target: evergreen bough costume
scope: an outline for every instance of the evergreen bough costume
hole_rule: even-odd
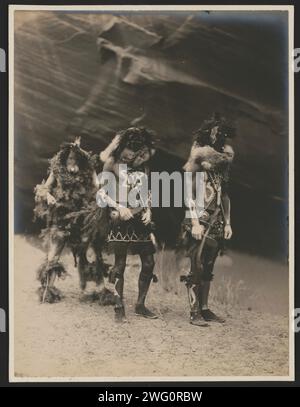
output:
[[[74,257],[75,264],[78,268],[80,277],[80,286],[84,291],[87,281],[95,281],[97,285],[103,284],[103,277],[106,272],[107,268],[102,259],[101,251],[103,243],[102,231],[105,226],[104,220],[107,213],[96,206],[97,179],[95,171],[96,160],[94,156],[80,148],[80,142],[78,138],[74,143],[64,143],[58,153],[50,160],[49,173],[48,179],[35,187],[35,204],[34,215],[35,219],[41,219],[46,222],[46,227],[42,230],[41,235],[47,253],[46,258],[42,265],[38,268],[37,277],[41,284],[38,290],[40,301],[53,303],[61,300],[62,294],[54,285],[56,277],[65,278],[67,274],[66,268],[59,259],[66,244],[71,249]],[[111,294],[104,288],[99,296],[99,302],[105,305],[112,302]],[[86,254],[89,247],[95,252],[94,261],[88,262]]]

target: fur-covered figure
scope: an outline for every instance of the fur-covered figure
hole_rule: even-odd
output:
[[[101,250],[97,246],[101,245],[101,240],[97,240],[100,234],[87,232],[86,220],[91,209],[96,207],[96,194],[98,187],[98,181],[94,167],[95,165],[94,157],[80,147],[80,140],[76,139],[74,143],[64,143],[59,151],[50,161],[48,179],[35,187],[35,203],[34,216],[45,221],[46,225],[41,234],[47,254],[45,262],[38,269],[37,277],[41,284],[39,291],[39,297],[42,302],[57,302],[63,297],[54,284],[56,277],[64,278],[67,273],[65,267],[60,261],[61,253],[66,245],[71,248],[79,271],[81,288],[85,289],[87,281],[95,281],[99,286],[103,281],[103,276],[107,269],[102,259]],[[88,248],[92,248],[94,252],[94,259],[89,263],[86,255]],[[98,222],[94,228],[101,229]]]
[[[214,148],[217,152],[223,152],[224,148],[228,143],[228,139],[232,139],[236,137],[236,129],[232,121],[221,115],[217,112],[212,115],[211,118],[204,120],[202,124],[199,129],[194,132],[194,145],[199,146],[210,146]]]
[[[91,202],[80,210],[71,213],[66,216],[72,223],[77,225],[80,229],[81,241],[76,246],[73,252],[76,264],[78,258],[78,268],[80,280],[80,286],[82,290],[85,290],[88,281],[93,281],[98,285],[103,285],[103,277],[108,276],[108,265],[103,262],[102,256],[102,252],[106,242],[109,224],[108,212],[107,208],[99,208],[96,202],[95,196],[93,196]],[[100,292],[99,297],[99,301],[101,305],[107,305],[105,300]],[[113,302],[107,301],[111,304]]]
[[[39,218],[46,221],[46,228],[43,232],[43,236],[46,237],[52,228],[52,235],[55,231],[61,238],[62,234],[70,243],[80,242],[80,236],[76,234],[81,230],[77,228],[73,228],[74,222],[70,221],[67,215],[80,209],[87,206],[96,193],[96,187],[92,156],[80,148],[78,144],[74,143],[64,143],[60,150],[50,161],[50,165],[48,171],[48,179],[35,187],[35,199],[36,205],[34,209],[35,218]]]
[[[229,171],[234,157],[233,149],[226,140],[235,136],[235,130],[233,126],[228,124],[227,120],[215,114],[211,119],[205,121],[196,133],[195,141],[192,146],[190,156],[184,167],[185,171],[192,173],[192,182],[190,186],[192,193],[188,200],[188,216],[183,220],[180,246],[185,250],[191,261],[191,268],[188,276],[182,276],[182,280],[186,283],[191,312],[190,317],[190,324],[201,326],[206,326],[208,322],[224,322],[224,320],[213,313],[208,307],[208,300],[211,282],[213,278],[214,263],[218,255],[224,246],[224,240],[230,239],[232,235],[230,216],[230,200],[228,194]],[[203,200],[197,201],[197,190],[200,186],[203,191]],[[197,171],[203,173],[203,178],[198,182],[196,175]],[[200,181],[201,185],[196,184]]]
[[[190,156],[187,162],[184,167],[184,170],[193,172],[202,171],[217,171],[224,174],[224,176],[228,177],[228,172],[231,164],[232,164],[234,156],[234,152],[233,148],[229,145],[225,145],[222,152],[217,152],[210,144],[205,146],[193,146],[191,150]]]
[[[38,289],[39,298],[42,303],[47,302],[51,303],[58,302],[63,298],[61,291],[57,289],[54,285],[50,285],[50,277],[53,272],[59,278],[65,279],[67,272],[63,264],[57,260],[50,261],[46,260],[40,265],[37,271],[37,279],[40,281],[41,285]]]
[[[222,177],[225,182],[228,182],[230,167],[234,158],[234,150],[227,140],[236,137],[236,130],[232,123],[224,117],[221,117],[217,112],[209,119],[204,121],[200,128],[194,133],[194,142],[192,146],[189,158],[183,169],[186,171],[194,172],[209,171],[217,172]]]

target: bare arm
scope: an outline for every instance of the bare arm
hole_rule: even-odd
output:
[[[106,149],[101,152],[100,153],[100,160],[104,163],[109,159],[113,151],[118,147],[120,140],[120,136],[118,135],[116,135],[112,141],[106,148]]]
[[[184,168],[185,172],[189,172],[190,173],[188,177],[186,177],[186,188],[185,192],[186,196],[186,204],[189,212],[189,216],[191,220],[192,225],[195,226],[199,226],[199,223],[198,216],[196,208],[197,208],[196,186],[196,182],[200,180],[196,180],[196,175],[197,169],[198,169],[193,160],[189,160],[185,165]]]
[[[98,190],[100,186],[100,183],[97,176],[96,171],[93,171],[92,177],[93,179],[93,183],[94,187]]]
[[[121,220],[128,220],[133,217],[133,216],[129,208],[124,207],[115,201],[107,192],[106,186],[109,181],[109,179],[105,176],[105,172],[115,175],[115,168],[116,164],[112,158],[109,158],[104,165],[102,174],[100,175],[99,184],[100,188],[97,193],[97,201],[99,206],[103,205],[112,208],[116,209],[119,213]]]
[[[55,199],[51,194],[51,191],[53,186],[56,181],[54,174],[51,172],[48,177],[45,183],[43,180],[42,184],[37,185],[35,189],[35,199],[38,200],[42,199],[47,201],[48,205],[55,204],[56,200]]]
[[[227,193],[224,193],[222,197],[223,208],[224,212],[225,223],[226,225],[230,225],[231,223],[230,213],[231,209],[230,199]]]
[[[54,185],[55,181],[55,177],[52,171],[51,171],[44,185],[47,189],[48,187],[48,191],[50,191],[52,186]]]
[[[222,197],[222,201],[224,213],[225,226],[224,229],[224,238],[227,240],[231,239],[233,233],[232,230],[231,226],[230,209],[230,201],[229,197],[227,193],[224,193]]]
[[[118,205],[117,202],[112,199],[107,193],[107,191],[105,187],[108,181],[105,176],[105,173],[113,173],[114,167],[114,160],[111,158],[104,163],[103,170],[101,174],[99,174],[99,179],[97,176],[97,181],[95,181],[98,185],[98,196],[102,202],[103,202],[108,206],[112,208],[118,209]]]
[[[192,178],[190,177],[189,176],[186,180],[186,185],[187,189],[186,190],[186,202],[191,220],[192,225],[195,226],[199,225],[198,214],[197,216],[196,205],[196,199],[194,187],[195,183],[195,173],[192,173]]]
[[[193,160],[189,160],[184,167],[185,172],[191,173],[190,176],[186,177],[186,203],[189,213],[189,217],[191,220],[192,228],[191,233],[194,239],[201,240],[203,236],[205,230],[204,226],[200,224],[197,211],[196,192],[195,188],[197,180],[195,164]]]

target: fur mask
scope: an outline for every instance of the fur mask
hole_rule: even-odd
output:
[[[216,171],[221,172],[226,171],[231,164],[233,160],[234,156],[234,152],[232,147],[228,145],[224,145],[223,152],[218,152],[213,148],[209,146],[202,146],[204,147],[197,146],[193,146],[191,150],[190,156],[187,162],[183,168],[186,171],[194,172],[201,171]]]

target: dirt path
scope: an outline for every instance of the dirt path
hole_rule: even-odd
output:
[[[38,285],[35,279],[35,270],[44,254],[21,237],[17,236],[15,242],[15,373],[16,377],[100,377],[113,377],[128,376],[132,377],[185,376],[251,376],[288,375],[288,318],[278,315],[265,314],[255,311],[239,310],[215,303],[213,307],[227,318],[226,325],[212,325],[206,329],[192,326],[187,322],[188,314],[186,295],[183,288],[178,291],[166,292],[159,283],[152,285],[148,300],[149,306],[161,315],[158,320],[147,320],[134,316],[133,308],[137,290],[137,263],[135,257],[131,261],[126,273],[125,294],[129,323],[121,326],[114,324],[112,307],[101,308],[97,303],[83,302],[80,298],[77,271],[73,268],[71,256],[66,254],[63,259],[68,265],[71,276],[63,281],[59,281],[58,286],[66,294],[63,302],[55,304],[38,304],[35,292]]]

